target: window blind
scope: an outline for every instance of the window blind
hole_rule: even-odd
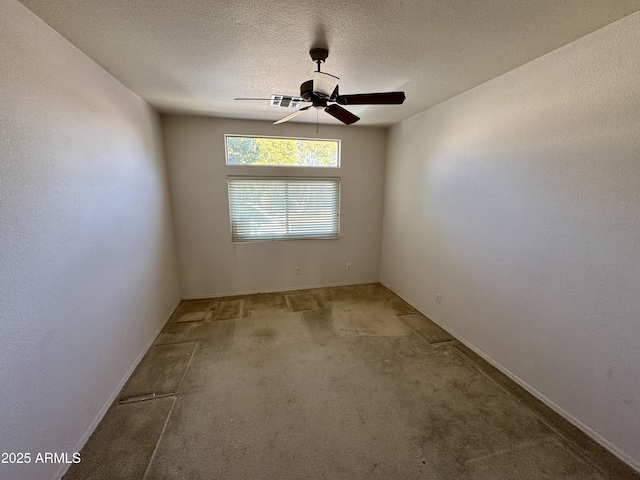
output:
[[[232,237],[233,242],[257,240],[332,238],[338,237],[340,230],[340,178],[314,177],[310,178],[294,177],[281,178],[269,177],[250,177],[228,176],[228,188]]]

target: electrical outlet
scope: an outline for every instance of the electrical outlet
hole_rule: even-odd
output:
[[[302,267],[298,266],[296,268],[296,274],[300,274],[301,270],[301,268]]]
[[[441,294],[437,294],[436,297],[436,303],[439,304],[441,303]]]
[[[349,270],[352,270],[352,265],[351,263],[347,263],[346,267],[348,271]]]

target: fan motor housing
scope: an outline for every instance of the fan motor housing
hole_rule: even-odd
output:
[[[328,102],[336,101],[338,94],[338,88],[337,86],[330,98],[327,98],[314,93],[313,88],[313,80],[308,80],[301,84],[300,89],[300,96],[303,100],[308,102],[312,102],[314,107],[318,108],[322,108],[326,107]]]
[[[300,91],[300,96],[304,101],[312,102],[312,106],[316,108],[324,108],[327,106],[327,102],[331,100],[325,97],[317,95],[313,91],[313,80],[309,80],[301,84]]]
[[[304,99],[306,101],[313,101],[313,80],[308,80],[301,84],[300,89],[300,97]]]

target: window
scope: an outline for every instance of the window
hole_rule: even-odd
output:
[[[340,178],[315,176],[293,176],[307,167],[340,168],[340,140],[225,135],[226,164],[233,168],[247,166],[255,171],[274,173],[265,167],[294,167],[292,176],[245,176],[234,175],[228,176],[228,187],[232,242],[240,242],[262,240],[303,239],[325,239],[338,238],[340,231]]]
[[[305,139],[264,137],[254,137],[235,135],[225,135],[226,155],[226,164],[232,166],[273,166],[326,167],[338,168],[340,164],[340,140]]]
[[[335,238],[339,236],[340,226],[339,218],[340,204],[340,178],[316,177],[309,178],[297,177],[254,177],[228,176],[228,184],[232,237],[233,242],[260,240],[326,238]]]

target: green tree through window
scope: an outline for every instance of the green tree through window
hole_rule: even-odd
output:
[[[225,135],[226,145],[227,165],[297,166],[312,167],[339,167],[339,148],[340,144],[338,140],[326,140],[283,138],[257,137],[249,137],[230,135]]]

